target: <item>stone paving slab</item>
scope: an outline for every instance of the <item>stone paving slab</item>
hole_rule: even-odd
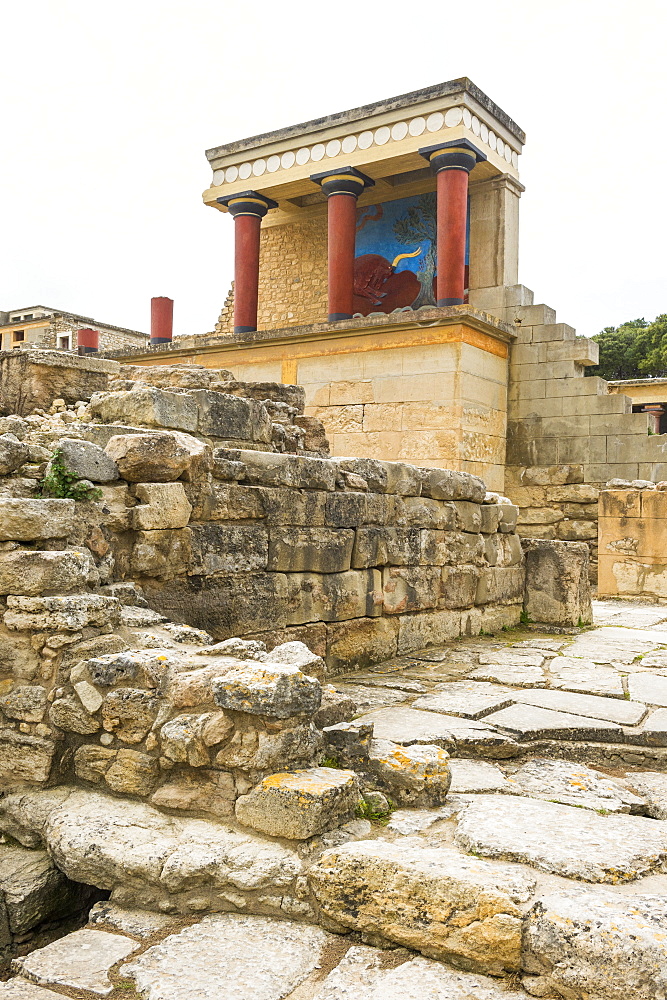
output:
[[[355,684],[372,687],[399,690],[409,694],[414,693],[418,694],[425,693],[427,689],[421,682],[402,676],[392,677],[391,675],[386,677],[370,674],[356,674],[348,675],[351,681],[353,679]]]
[[[540,739],[583,740],[590,739],[600,742],[622,742],[624,738],[623,730],[616,724],[543,708],[526,704],[516,704],[485,717],[487,724],[507,730],[521,740]]]
[[[589,658],[597,663],[630,662],[639,654],[651,652],[658,646],[667,644],[667,635],[664,631],[626,627],[605,626],[585,632],[576,637],[566,650],[568,656]]]
[[[632,739],[638,743],[662,747],[667,745],[667,709],[662,708],[655,711],[650,714],[643,724],[639,733],[633,733]]]
[[[640,895],[622,897],[604,890],[574,889],[549,893],[537,901],[530,912],[525,931],[525,961],[533,968],[543,972],[547,984],[562,987],[564,995],[599,997],[609,1000],[640,1000],[660,1000],[667,995],[667,897]],[[551,996],[562,994],[558,988]]]
[[[548,658],[543,652],[534,652],[526,650],[518,649],[512,646],[502,650],[489,652],[485,651],[479,654],[479,663],[483,665],[519,667],[519,668],[530,667],[542,667]]]
[[[650,668],[667,669],[667,651],[658,651],[646,655],[639,661],[641,668]]]
[[[507,784],[524,793],[537,798],[599,811],[619,813],[641,812],[645,805],[645,799],[631,792],[622,784],[582,764],[538,758],[525,764],[507,778]]]
[[[124,936],[93,929],[83,929],[67,935],[42,948],[12,961],[12,970],[39,985],[85,990],[99,997],[108,996],[114,988],[107,973],[115,964],[126,958],[139,947],[137,942]]]
[[[555,688],[567,691],[621,699],[625,697],[621,674],[614,667],[599,665],[589,659],[566,656],[560,656],[553,659],[549,666],[551,688]]]
[[[282,1000],[320,966],[325,948],[338,939],[318,927],[257,916],[218,914],[209,916],[150,948],[132,962],[121,967],[120,974],[135,983],[137,991],[145,1000]]]
[[[0,996],[1,1000],[53,1000],[62,999],[63,994],[53,992],[52,990],[44,988],[21,978],[13,978],[6,982],[0,982]]]
[[[515,693],[513,701],[579,716],[631,726],[637,725],[646,714],[646,706],[638,701],[630,701],[555,690],[545,690],[522,690]]]
[[[124,908],[110,901],[105,901],[94,904],[89,914],[89,925],[96,929],[116,931],[140,940],[144,940],[173,929],[180,925],[179,918],[165,914],[144,910]]]
[[[495,683],[503,685],[513,685],[519,687],[546,687],[547,681],[545,671],[540,667],[529,665],[522,666],[516,665],[483,665],[472,671],[469,675],[469,679],[478,681]]]
[[[633,701],[643,701],[650,704],[662,707],[667,706],[667,678],[657,674],[647,673],[636,673],[628,678],[628,683],[630,695]]]
[[[484,723],[405,707],[378,709],[354,720],[358,724],[374,724],[374,738],[406,745],[415,743],[428,744],[432,743],[450,751],[465,750],[491,756],[504,757],[514,755],[520,751],[514,740],[498,732]]]
[[[504,990],[503,984],[486,977],[453,970],[435,961],[418,957],[409,959],[394,967],[382,967],[387,960],[387,952],[365,946],[353,946],[334,970],[326,978],[312,1000],[525,1000],[525,994]],[[396,958],[408,957],[408,953],[399,952]]]
[[[404,702],[407,696],[405,691],[386,688],[377,688],[359,684],[335,683],[336,690],[344,694],[355,702],[358,712],[363,712]]]
[[[659,820],[667,820],[667,774],[657,772],[648,771],[631,773],[626,776],[625,785],[644,798],[647,804],[648,815]]]
[[[623,815],[601,816],[589,810],[530,798],[488,795],[474,796],[460,816],[455,840],[463,849],[483,856],[520,862],[548,872],[589,882],[621,882],[632,881],[658,868],[667,858],[667,824],[643,817]]]
[[[387,828],[403,835],[411,835],[419,833],[443,819],[451,817],[451,810],[448,798],[448,805],[442,808],[430,810],[424,809],[400,809],[392,812]]]
[[[494,710],[498,710],[511,704],[514,700],[514,689],[488,683],[471,681],[456,681],[439,685],[431,692],[417,699],[413,704],[413,708],[420,709],[473,719],[478,719]]]
[[[451,777],[450,794],[457,794],[493,792],[503,792],[512,793],[513,787],[499,768],[489,762],[450,758],[449,763]]]

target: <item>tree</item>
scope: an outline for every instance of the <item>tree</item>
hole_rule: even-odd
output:
[[[412,246],[425,240],[431,241],[428,250],[421,260],[421,266],[416,275],[420,283],[420,292],[411,305],[415,310],[424,305],[435,305],[435,298],[433,292],[433,281],[436,271],[437,262],[436,239],[436,193],[429,193],[421,196],[416,205],[410,207],[404,217],[397,220],[393,228],[394,234],[398,242]]]
[[[587,368],[586,375],[598,375],[606,379],[617,379],[642,377],[639,364],[643,356],[640,351],[640,339],[648,324],[645,319],[641,318],[623,323],[618,327],[608,327],[592,338],[599,346],[599,365]]]

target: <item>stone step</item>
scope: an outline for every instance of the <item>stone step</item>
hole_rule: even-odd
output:
[[[378,709],[355,720],[355,725],[373,725],[375,738],[405,745],[418,744],[434,744],[456,755],[476,755],[501,758],[514,756],[521,751],[513,739],[498,732],[484,722],[404,707]]]
[[[53,992],[52,990],[44,988],[22,978],[13,978],[6,982],[0,982],[0,1000],[53,1000],[62,999],[62,994]]]
[[[72,933],[24,957],[14,959],[12,966],[13,970],[29,981],[40,986],[64,987],[70,989],[87,991],[97,997],[109,996],[114,987],[109,977],[110,969],[139,948],[138,943],[127,937],[98,930],[84,929]]]

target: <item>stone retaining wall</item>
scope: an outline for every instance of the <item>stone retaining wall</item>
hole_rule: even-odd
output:
[[[599,500],[599,565],[598,592],[600,596],[626,596],[667,599],[667,490],[645,489],[610,489],[601,492]]]

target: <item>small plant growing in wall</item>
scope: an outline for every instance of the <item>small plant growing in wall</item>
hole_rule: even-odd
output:
[[[36,491],[40,497],[51,498],[66,498],[81,501],[91,501],[100,499],[102,495],[101,490],[90,485],[85,481],[80,481],[76,475],[68,469],[63,459],[59,448],[54,453],[45,475],[39,483]]]

